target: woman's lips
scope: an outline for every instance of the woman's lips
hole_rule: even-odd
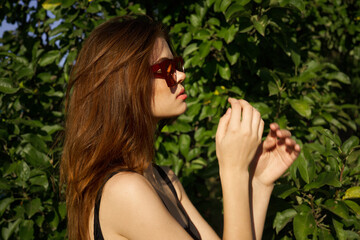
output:
[[[176,99],[180,99],[185,100],[187,97],[186,93],[185,95],[185,91],[186,90],[182,89],[176,98]]]
[[[176,99],[180,99],[184,100],[188,97],[187,96],[186,94],[182,94],[178,95]]]

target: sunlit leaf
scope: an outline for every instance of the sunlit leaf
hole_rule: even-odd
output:
[[[219,70],[219,73],[222,78],[226,80],[230,80],[231,75],[231,71],[229,66],[226,62],[225,66],[221,66],[221,65],[218,66]]]
[[[356,198],[360,199],[360,186],[356,186],[352,187],[346,190],[345,195],[344,194],[343,199],[352,199]]]
[[[40,66],[44,66],[48,65],[52,63],[57,59],[59,58],[60,52],[57,50],[52,50],[48,52],[43,55],[39,60],[39,64]]]
[[[293,228],[295,237],[299,240],[304,240],[308,239],[308,235],[312,235],[316,229],[316,223],[311,211],[310,208],[306,207],[307,208],[302,208],[294,218],[293,223]]]
[[[190,136],[186,134],[182,134],[181,136],[180,134],[179,141],[179,148],[181,153],[184,157],[188,157],[187,156],[189,152],[191,140]]]
[[[302,116],[308,118],[310,118],[311,114],[311,107],[309,103],[304,100],[297,99],[291,100],[290,99],[288,100],[292,108],[298,113]]]
[[[19,89],[20,88],[14,88],[13,85],[12,81],[10,79],[6,78],[0,78],[0,92],[7,94],[12,94],[16,93]]]
[[[297,215],[297,211],[294,209],[288,209],[281,212],[277,212],[273,224],[273,228],[275,228],[276,232],[277,233],[278,233]]]
[[[359,145],[359,138],[356,136],[351,136],[350,138],[345,141],[341,147],[342,151],[346,154],[349,154],[352,149],[356,146]]]

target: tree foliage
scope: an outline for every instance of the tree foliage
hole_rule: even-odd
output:
[[[180,0],[174,5],[164,0],[156,1],[101,0],[85,1],[66,0],[18,1],[4,0],[0,8],[0,19],[19,25],[16,30],[5,32],[1,40],[0,53],[0,139],[1,143],[0,190],[1,239],[64,239],[66,232],[66,207],[59,189],[58,166],[61,153],[61,135],[63,128],[63,98],[70,71],[83,41],[94,27],[112,17],[127,14],[147,14],[168,26],[177,53],[184,57],[187,77],[185,87],[188,94],[188,110],[171,124],[165,127],[155,143],[157,163],[170,166],[180,177],[190,197],[203,215],[216,230],[221,234],[221,190],[219,181],[214,139],[218,121],[228,106],[227,101],[228,96],[245,99],[258,109],[267,124],[274,121],[282,127],[290,130],[302,148],[301,155],[282,178],[276,183],[270,204],[263,239],[360,239],[360,177],[359,113],[360,79],[359,75],[360,41],[360,17],[359,2],[352,0],[210,0],[200,1]]]

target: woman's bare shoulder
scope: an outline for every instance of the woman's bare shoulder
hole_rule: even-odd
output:
[[[120,172],[115,175],[108,180],[104,187],[103,192],[103,198],[114,198],[115,199],[120,198],[126,200],[127,196],[131,195],[131,197],[136,197],[137,195],[141,195],[148,191],[154,191],[150,183],[146,179],[145,177],[137,173],[131,172]]]
[[[101,226],[106,240],[106,234],[110,240],[114,235],[120,235],[130,239],[160,239],[163,235],[171,237],[171,234],[179,234],[187,239],[186,234],[178,223],[174,220],[165,207],[163,203],[149,182],[140,174],[128,172],[121,172],[114,176],[105,184],[100,207],[100,216]],[[166,231],[163,230],[165,226]],[[154,237],[149,238],[150,235]]]

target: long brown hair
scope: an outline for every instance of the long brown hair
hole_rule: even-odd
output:
[[[142,174],[153,159],[154,151],[154,122],[151,112],[151,102],[153,90],[152,77],[150,62],[155,42],[158,37],[163,37],[168,41],[167,33],[161,25],[144,16],[135,18],[123,17],[117,17],[98,26],[84,43],[71,74],[70,80],[68,85],[66,103],[66,122],[64,148],[60,167],[61,181],[66,184],[66,198],[68,218],[68,233],[69,239],[89,239],[89,233],[88,228],[90,212],[94,205],[97,193],[104,180],[110,173],[120,169],[128,169]]]

